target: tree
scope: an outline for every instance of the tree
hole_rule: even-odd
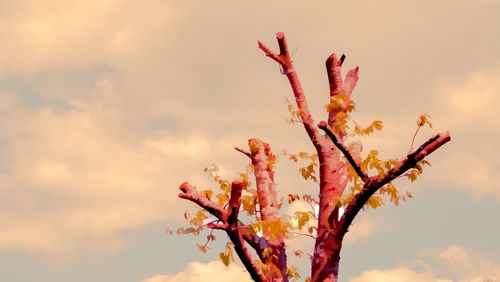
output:
[[[220,191],[214,198],[212,189],[200,191],[187,182],[181,184],[179,197],[193,202],[202,208],[193,218],[185,216],[193,226],[185,229],[181,227],[176,233],[191,233],[198,235],[203,228],[211,229],[207,242],[215,239],[213,230],[221,230],[226,232],[230,241],[219,257],[227,266],[233,259],[233,248],[254,281],[284,281],[300,277],[296,268],[288,267],[285,240],[293,230],[303,230],[306,226],[307,234],[315,239],[314,251],[311,258],[311,276],[305,281],[336,281],[339,273],[340,252],[343,240],[357,214],[365,207],[377,208],[383,204],[382,195],[387,195],[394,204],[411,197],[410,193],[401,196],[398,189],[390,182],[401,176],[406,176],[413,182],[422,172],[424,165],[430,165],[424,158],[450,140],[449,132],[438,133],[401,159],[380,160],[377,150],[371,150],[364,159],[361,153],[362,147],[359,142],[345,143],[350,136],[367,135],[382,128],[382,122],[376,119],[370,126],[363,128],[354,122],[354,127],[349,120],[349,114],[356,107],[350,98],[358,79],[358,67],[348,71],[344,79],[341,75],[341,69],[345,56],[338,58],[334,53],[327,58],[326,63],[330,94],[326,109],[328,113],[327,120],[315,124],[309,110],[305,95],[292,61],[284,34],[280,32],[276,34],[280,53],[275,53],[259,41],[258,46],[266,56],[278,63],[282,72],[288,79],[292,89],[297,109],[289,103],[289,109],[292,114],[291,122],[301,122],[317,152],[310,154],[303,152],[287,155],[292,160],[304,159],[311,162],[300,170],[302,177],[319,183],[319,200],[309,195],[288,194],[288,203],[300,200],[319,206],[319,211],[297,212],[293,219],[278,214],[281,206],[274,183],[274,166],[276,159],[268,144],[254,137],[248,141],[249,150],[234,148],[250,158],[251,164],[247,170],[231,182],[220,177],[216,167],[205,169],[219,185]],[[417,121],[416,135],[419,129],[426,124],[432,127],[427,115],[421,115]],[[255,221],[245,224],[239,215],[242,207],[247,216],[255,217]],[[316,217],[317,226],[308,226],[308,221]],[[251,186],[250,176],[252,172],[255,178],[255,189]],[[197,246],[204,252],[208,249],[206,244]],[[207,222],[207,212],[215,219]],[[258,257],[252,256],[252,248]],[[319,178],[315,174],[319,167]]]

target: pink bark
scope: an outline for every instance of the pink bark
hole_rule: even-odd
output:
[[[248,139],[250,152],[245,154],[251,158],[256,182],[256,186],[261,220],[266,221],[271,221],[280,220],[279,212],[280,204],[277,197],[274,181],[274,174],[273,167],[275,158],[272,154],[268,144],[256,138]],[[263,260],[272,268],[279,270],[279,275],[270,280],[283,281],[289,281],[286,273],[287,269],[286,253],[284,239],[282,236],[268,243],[272,251],[272,255]],[[264,238],[270,238],[271,234],[264,230]]]
[[[256,185],[259,202],[261,218],[263,220],[272,220],[279,216],[279,203],[277,199],[276,190],[274,184],[274,178],[272,164],[270,161],[270,149],[268,144],[256,138],[253,138],[248,141],[250,149],[251,158],[256,180]]]

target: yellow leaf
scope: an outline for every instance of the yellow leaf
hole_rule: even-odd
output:
[[[219,253],[219,256],[221,260],[226,267],[228,267],[231,262],[234,262],[233,252],[232,251],[232,247],[231,249],[232,243],[227,241],[225,249],[223,252]]]
[[[351,193],[343,197],[342,204],[342,206],[346,206],[347,205],[354,199],[355,195],[354,193]]]
[[[333,112],[331,111],[338,112],[342,111],[345,112],[350,112],[354,110],[355,109],[355,105],[354,103],[349,97],[346,93],[342,92],[337,94],[330,97],[330,103],[325,106],[327,112]]]
[[[208,218],[207,217],[204,210],[199,210],[196,214],[190,221],[191,224],[194,225],[201,225],[204,219]]]
[[[263,252],[262,255],[265,258],[267,258],[271,256],[272,254],[272,248],[270,247],[266,247]]]
[[[220,206],[222,206],[229,200],[229,196],[227,194],[223,194],[219,193],[218,195],[217,193],[217,197],[219,202],[218,202]]]
[[[378,130],[382,130],[383,128],[383,122],[380,120],[376,120],[372,122],[373,129],[374,128]]]
[[[221,190],[228,193],[230,192],[231,188],[230,182],[226,180],[220,180],[219,183],[220,187],[220,191]]]
[[[288,203],[290,204],[295,201],[300,199],[299,196],[300,195],[294,194],[288,194]]]
[[[422,160],[417,163],[420,164],[423,168],[424,165],[431,166],[431,163],[426,160]]]
[[[301,151],[303,152],[299,152],[298,156],[303,159],[306,159],[308,156],[307,152]]]
[[[201,194],[206,198],[209,200],[210,200],[213,193],[213,191],[208,189],[206,190],[201,191]]]
[[[276,157],[273,153],[269,153],[267,160],[267,163],[270,170],[272,171],[276,162]]]
[[[399,192],[397,188],[390,182],[384,187],[387,194],[388,193],[390,195],[390,199],[397,207],[399,200]]]
[[[300,274],[298,270],[295,266],[291,266],[287,268],[287,275],[289,279],[296,279],[300,278]]]
[[[311,161],[315,162],[318,160],[318,156],[317,153],[314,153],[310,155],[310,157]]]
[[[196,246],[201,252],[206,253],[211,249],[209,247],[198,244],[196,244]]]
[[[308,232],[310,235],[314,235],[312,234],[316,231],[315,230],[317,231],[317,228],[313,226],[312,226],[308,228]]]
[[[303,212],[297,211],[296,213],[295,211],[295,216],[298,222],[298,228],[299,230],[302,229],[303,226],[306,225],[310,218],[310,214],[307,212]]]
[[[372,195],[367,202],[368,205],[372,208],[376,208],[383,205],[383,202],[381,198],[375,195]]]
[[[430,117],[429,115],[424,113],[419,116],[417,120],[417,125],[420,127],[425,125],[426,123],[431,129],[432,127],[432,123],[430,121]]]
[[[242,196],[241,201],[241,203],[244,211],[245,210],[248,214],[249,215],[254,215],[255,211],[255,202],[256,196],[251,194],[249,194]]]
[[[302,199],[308,203],[312,204],[313,203],[317,203],[317,199],[316,201],[311,195],[306,194],[302,196]]]

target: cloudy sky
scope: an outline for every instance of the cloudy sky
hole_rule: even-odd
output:
[[[340,280],[352,282],[381,281],[442,281],[481,282],[488,277],[500,282],[500,174],[497,170],[500,165],[500,36],[500,0],[393,1],[254,1],[243,5],[236,1],[168,1],[0,0],[0,280],[19,282],[97,281],[110,282],[244,281],[249,277],[238,262],[227,269],[216,259],[225,242],[225,236],[219,235],[209,254],[201,254],[194,245],[203,242],[203,237],[165,235],[165,229],[184,226],[183,211],[197,211],[192,203],[177,198],[179,184],[187,180],[200,187],[211,187],[202,169],[216,163],[224,177],[233,178],[248,162],[231,147],[245,146],[248,138],[257,137],[269,143],[275,152],[313,151],[303,128],[284,123],[288,115],[284,97],[292,97],[287,81],[277,66],[256,47],[259,39],[276,51],[275,32],[284,31],[316,121],[325,120],[328,89],[324,61],[331,52],[347,54],[346,67],[360,66],[360,79],[354,95],[358,111],[351,117],[363,123],[382,118],[385,129],[365,142],[365,149],[376,148],[387,158],[402,156],[408,151],[418,114],[429,113],[435,128],[422,130],[416,140],[419,144],[438,131],[451,130],[452,141],[430,156],[431,166],[417,182],[395,181],[400,190],[414,193],[413,201],[363,212],[353,226],[342,253]],[[280,193],[316,193],[315,186],[300,179],[297,166],[282,158],[278,164],[276,179]],[[289,246],[307,251],[312,242],[303,238],[290,241]],[[309,270],[307,258],[291,260],[300,269]]]

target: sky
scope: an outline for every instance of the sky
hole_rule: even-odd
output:
[[[285,33],[315,121],[326,119],[325,105],[328,101],[328,86],[324,60],[333,52],[346,55],[345,68],[360,67],[358,85],[353,95],[357,110],[351,117],[363,125],[375,119],[384,120],[384,130],[364,140],[364,153],[377,148],[384,158],[402,157],[408,152],[419,114],[430,114],[434,127],[421,130],[415,141],[418,145],[437,132],[449,130],[453,140],[427,158],[432,164],[415,183],[402,178],[394,182],[401,191],[412,191],[414,198],[395,207],[388,202],[380,209],[368,209],[358,216],[346,239],[341,255],[340,281],[356,282],[377,281],[451,281],[467,282],[500,281],[500,221],[496,218],[500,211],[500,150],[500,97],[500,2],[496,0],[382,1],[228,1],[108,0],[96,1],[74,0],[0,0],[0,280],[16,282],[100,281],[105,282],[250,281],[239,261],[227,268],[217,259],[227,237],[219,233],[208,254],[199,253],[194,244],[204,242],[204,237],[166,235],[165,230],[185,226],[183,211],[196,212],[195,204],[178,198],[178,185],[186,180],[199,187],[215,187],[202,169],[216,163],[223,177],[233,179],[248,161],[232,147],[245,147],[249,138],[256,137],[268,142],[275,153],[314,150],[302,127],[284,122],[289,115],[284,98],[293,98],[287,81],[276,64],[257,49],[257,39],[277,51],[276,31]],[[276,183],[282,198],[288,193],[317,194],[315,184],[300,179],[297,166],[282,156],[276,167]],[[290,249],[310,250],[312,242],[303,237],[288,241]],[[291,262],[308,275],[308,258],[292,258]],[[290,206],[282,213],[290,213],[301,207]]]

